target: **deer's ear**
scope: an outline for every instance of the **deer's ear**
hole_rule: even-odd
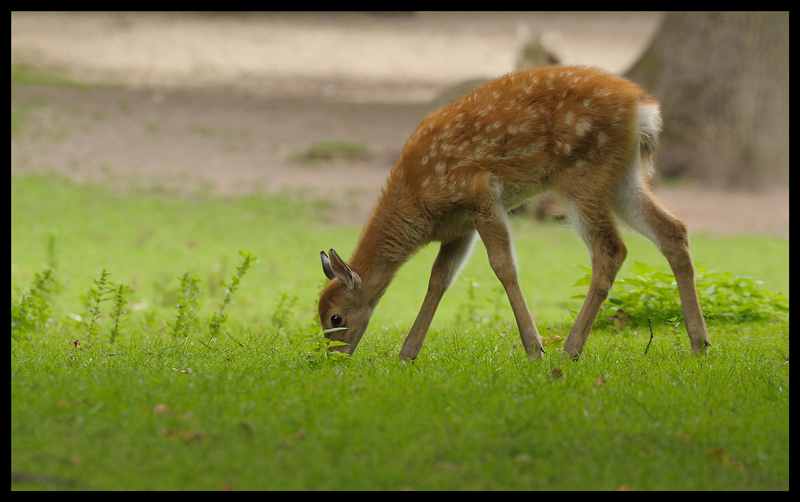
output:
[[[333,280],[335,277],[331,267],[331,263],[329,258],[324,251],[320,251],[320,256],[324,273],[329,280]]]
[[[339,256],[333,249],[330,249],[330,255],[329,266],[332,273],[336,278],[338,278],[343,287],[348,290],[355,290],[360,289],[362,282],[360,276],[349,267]],[[323,261],[323,268],[325,268],[324,259]]]

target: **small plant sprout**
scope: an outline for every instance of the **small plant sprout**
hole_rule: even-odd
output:
[[[56,250],[56,237],[57,235],[55,231],[50,231],[48,235],[47,256],[48,266],[53,269],[57,269],[57,262],[58,262]]]
[[[110,273],[104,268],[99,279],[94,280],[95,287],[91,288],[88,299],[89,307],[89,313],[87,317],[87,342],[91,342],[92,337],[95,331],[98,327],[98,321],[101,315],[100,304],[108,300],[107,295],[115,290],[113,287],[109,288],[108,281]]]
[[[191,328],[196,327],[197,323],[197,314],[199,310],[198,301],[201,280],[193,275],[191,277],[187,271],[180,279],[180,286],[178,304],[174,306],[178,313],[175,320],[169,324],[172,328],[172,335],[177,338],[187,335]]]
[[[238,288],[241,279],[253,263],[257,263],[257,258],[249,252],[240,251],[239,253],[244,259],[242,264],[237,269],[237,273],[231,277],[230,284],[221,283],[226,289],[226,295],[220,307],[218,312],[213,313],[209,318],[209,327],[212,340],[217,336],[223,324],[227,321],[228,317],[224,312],[231,300],[231,296]]]
[[[291,308],[297,303],[297,296],[289,296],[289,294],[284,292],[280,294],[280,298],[273,314],[271,317],[271,321],[273,325],[279,331],[285,327],[291,314]]]
[[[460,304],[456,314],[456,324],[460,326],[465,326],[468,322],[477,321],[481,318],[476,313],[478,308],[476,298],[477,288],[481,285],[474,277],[468,276],[464,276],[460,279],[467,283],[467,290],[468,302]]]
[[[44,267],[42,271],[36,273],[30,289],[20,294],[16,300],[12,298],[11,311],[12,336],[25,332],[37,331],[43,327],[51,317],[51,306],[45,295],[50,292],[48,285],[55,286],[54,269],[50,267]]]
[[[348,329],[345,327],[340,327],[323,330],[323,336],[305,340],[304,341],[306,351],[311,353],[323,355],[327,361],[336,360],[349,356],[348,353],[330,349],[334,347],[342,347],[350,345],[342,341],[332,340],[328,337],[329,333]]]
[[[115,295],[114,298],[114,305],[111,314],[113,325],[110,334],[110,343],[113,344],[119,332],[121,319],[123,315],[129,312],[123,309],[128,302],[126,296],[133,292],[128,284],[120,281],[114,290]]]

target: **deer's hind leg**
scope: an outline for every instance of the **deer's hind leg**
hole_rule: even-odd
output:
[[[600,307],[607,297],[617,274],[626,258],[627,251],[615,223],[608,199],[600,194],[596,197],[574,197],[565,196],[566,205],[572,225],[585,242],[590,254],[592,274],[588,292],[577,318],[564,345],[563,354],[574,359],[579,357],[588,338]]]
[[[693,354],[701,353],[711,344],[700,306],[695,283],[694,266],[690,250],[687,228],[685,224],[664,207],[660,203],[649,187],[649,183],[643,178],[644,174],[640,169],[632,168],[621,181],[618,186],[615,201],[615,209],[618,215],[633,228],[653,242],[665,256],[675,276],[681,302],[686,327],[690,340]]]

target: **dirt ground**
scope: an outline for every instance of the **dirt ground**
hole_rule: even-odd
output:
[[[463,13],[424,13],[389,15],[349,13],[189,13],[12,13],[12,63],[55,67],[78,81],[115,84],[85,88],[19,87],[12,91],[12,109],[22,126],[11,142],[11,172],[54,171],[80,181],[99,181],[117,186],[157,188],[175,194],[203,191],[226,194],[296,190],[331,200],[337,207],[330,218],[351,222],[364,220],[406,138],[413,132],[429,104],[444,88],[471,79],[497,76],[512,70],[520,45],[531,37],[545,36],[550,48],[567,64],[589,64],[622,73],[634,62],[659,27],[660,13]],[[660,187],[656,190],[669,208],[688,223],[691,230],[725,234],[751,232],[789,236],[789,189],[781,186],[766,192],[725,192],[697,187]],[[356,161],[334,160],[305,164],[291,157],[318,140],[366,143],[369,154]]]

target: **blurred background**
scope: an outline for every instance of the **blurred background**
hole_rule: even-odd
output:
[[[100,182],[121,191],[143,188],[177,196],[199,193],[234,194],[287,191],[330,200],[335,208],[326,216],[331,222],[360,223],[366,217],[404,143],[427,111],[445,104],[479,84],[516,69],[554,64],[579,64],[599,67],[635,80],[661,101],[665,124],[658,160],[657,194],[694,230],[728,233],[755,232],[788,236],[789,32],[788,13],[430,13],[426,12],[290,13],[46,13],[11,12],[12,108],[12,173],[48,171],[82,182]],[[559,216],[559,209],[545,201],[534,202],[527,211],[534,217]]]

